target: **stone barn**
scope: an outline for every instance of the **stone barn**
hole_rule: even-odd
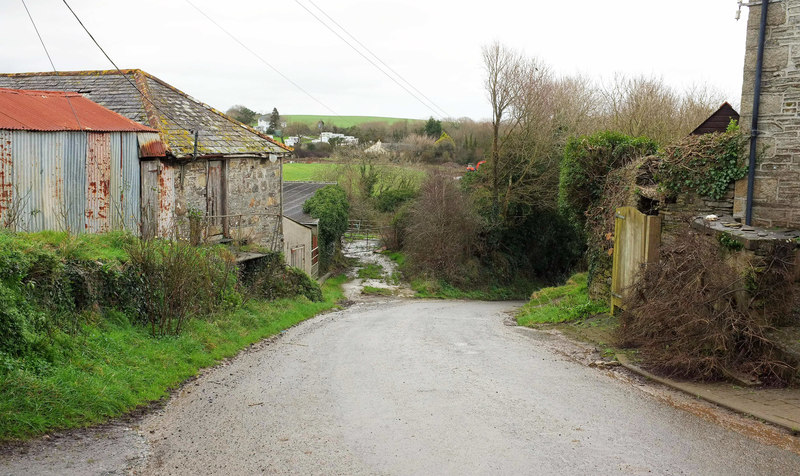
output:
[[[281,199],[282,160],[291,151],[250,127],[240,123],[161,80],[138,69],[127,70],[0,74],[0,87],[23,89],[72,91],[153,130],[136,133],[140,162],[141,198],[141,232],[143,236],[178,236],[199,241],[223,242],[233,240],[256,243],[280,250],[282,241]]]

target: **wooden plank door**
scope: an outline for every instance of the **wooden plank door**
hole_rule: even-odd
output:
[[[223,161],[208,161],[207,197],[208,236],[225,234],[224,225],[227,220],[225,220],[225,198],[224,167]]]
[[[159,206],[160,202],[159,195],[159,162],[156,160],[140,161],[141,179],[141,234],[143,239],[151,239],[156,237],[158,229]]]

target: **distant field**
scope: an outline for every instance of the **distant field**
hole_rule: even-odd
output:
[[[420,123],[424,122],[423,120],[391,117],[365,116],[331,116],[309,115],[283,115],[281,116],[287,123],[298,122],[307,124],[310,126],[315,127],[318,121],[321,120],[327,125],[335,125],[341,128],[345,128],[368,122],[385,122],[390,124],[401,121],[409,121],[409,123]]]
[[[321,179],[323,174],[328,170],[335,168],[338,164],[330,163],[286,163],[283,167],[283,177],[284,181],[316,181]]]
[[[336,181],[336,173],[328,172],[340,167],[346,167],[336,163],[285,163],[283,166],[283,177],[284,181]],[[378,165],[383,170],[381,182],[388,181],[388,183],[405,178],[419,183],[426,177],[427,172],[416,167],[412,166],[388,165]]]

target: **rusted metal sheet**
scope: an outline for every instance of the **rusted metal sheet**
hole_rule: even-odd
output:
[[[0,123],[0,129],[13,130],[48,131],[155,131],[151,128],[144,126],[99,105],[75,92],[19,90],[0,88]]]
[[[137,134],[140,158],[154,158],[166,156],[166,147],[158,133],[153,133],[143,132]]]
[[[14,216],[14,211],[12,206],[14,197],[13,192],[13,171],[12,148],[12,134],[10,131],[0,130],[0,226],[8,227],[13,225]]]
[[[109,231],[112,227],[128,229],[137,233],[140,216],[140,183],[137,138],[133,133],[6,131],[0,130],[0,139],[5,146],[0,151],[0,196],[4,197],[0,204],[5,210],[0,216],[0,225],[13,215],[15,228],[22,231],[59,230],[72,233]],[[113,221],[114,213],[118,214],[117,221]]]
[[[88,147],[86,158],[86,208],[85,213],[86,217],[85,228],[87,232],[99,233],[109,231],[110,227],[111,203],[111,156],[110,135],[106,133],[88,133],[87,139]]]
[[[160,166],[159,177],[159,198],[158,221],[158,234],[162,237],[170,237],[174,231],[175,199],[175,178],[177,167],[162,163]]]
[[[138,234],[140,219],[140,171],[139,167],[137,139],[135,135],[126,133],[110,133],[111,157],[111,227],[115,230],[127,230]]]

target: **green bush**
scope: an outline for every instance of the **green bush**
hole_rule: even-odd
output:
[[[394,212],[402,205],[416,197],[418,193],[416,190],[406,189],[389,189],[379,194],[376,198],[376,207],[379,212]]]
[[[320,270],[327,270],[339,248],[341,238],[347,230],[349,213],[349,203],[344,189],[337,185],[328,185],[316,191],[314,195],[304,203],[303,208],[304,212],[319,220]]]
[[[294,297],[302,294],[311,301],[318,302],[322,300],[322,293],[318,283],[309,277],[306,273],[299,269],[286,266],[280,253],[270,253],[261,258],[249,261],[241,271],[241,281],[249,297],[271,300]]]

